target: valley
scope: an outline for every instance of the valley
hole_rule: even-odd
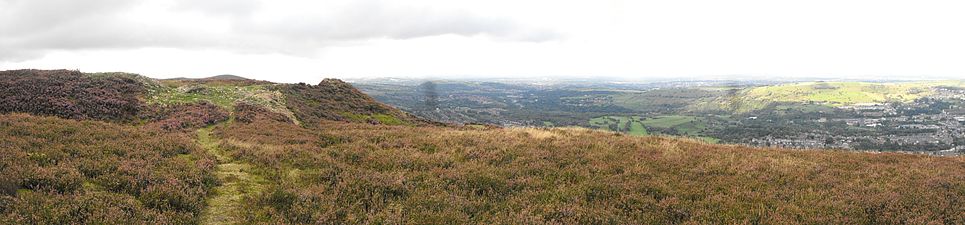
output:
[[[379,81],[356,81],[359,88],[377,99],[422,117],[454,123],[480,123],[507,126],[560,127],[574,126],[593,128],[637,135],[665,135],[689,137],[708,141],[766,147],[771,146],[812,149],[840,149],[870,151],[897,151],[944,155],[965,155],[965,82],[961,81],[766,81],[684,81],[662,82],[570,81],[562,80],[548,83],[544,80],[471,81],[443,80],[437,81],[386,79]],[[434,87],[430,96],[423,87],[429,83]]]

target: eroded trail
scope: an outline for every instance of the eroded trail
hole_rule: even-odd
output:
[[[214,193],[207,201],[207,206],[202,215],[202,224],[237,224],[242,222],[242,212],[241,207],[245,197],[256,195],[264,189],[265,179],[254,174],[250,173],[252,165],[235,160],[220,148],[220,139],[213,135],[212,131],[218,124],[197,130],[197,141],[208,153],[216,157],[218,162],[216,170],[216,174],[221,183],[220,185],[214,188]]]

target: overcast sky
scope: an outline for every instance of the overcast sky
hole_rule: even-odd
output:
[[[760,0],[563,1],[559,0],[489,0],[485,1],[435,0],[402,1],[354,0],[299,1],[287,0],[0,0],[0,69],[40,68],[44,69],[67,68],[89,72],[112,71],[136,72],[153,77],[204,77],[222,73],[282,82],[316,82],[323,77],[353,78],[364,77],[588,77],[603,76],[635,79],[681,77],[690,78],[744,76],[884,78],[902,77],[965,78],[965,1],[816,0],[800,1]]]

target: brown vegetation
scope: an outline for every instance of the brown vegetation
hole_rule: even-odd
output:
[[[352,116],[357,115],[369,116],[374,115],[390,116],[392,121],[402,121],[410,123],[426,123],[424,121],[401,111],[376,101],[353,87],[349,84],[337,79],[325,79],[317,85],[295,84],[281,85],[278,89],[285,94],[287,105],[294,113],[298,119],[308,126],[312,126],[326,120],[352,121]],[[379,120],[369,120],[369,122],[378,123]]]
[[[188,131],[217,123],[229,119],[229,114],[216,105],[205,101],[195,103],[186,103],[168,107],[159,108],[153,108],[152,113],[145,113],[148,120],[153,121],[146,126],[154,127],[170,131]]]
[[[244,124],[237,123],[218,131],[225,140],[223,146],[236,157],[261,166],[259,173],[270,180],[271,187],[247,206],[249,222],[310,223],[506,223],[510,224],[545,223],[579,224],[592,223],[634,224],[705,223],[887,223],[965,223],[965,158],[948,158],[901,154],[877,154],[828,151],[798,151],[750,148],[660,137],[636,137],[579,129],[485,129],[394,126],[325,122],[310,130],[289,124],[265,121]]]
[[[175,224],[196,223],[209,189],[218,182],[212,175],[214,160],[183,134],[165,132],[158,130],[91,121],[77,121],[20,114],[0,115],[0,207],[0,224],[137,224],[150,223]]]
[[[235,113],[234,115],[237,122],[249,123],[260,120],[264,120],[287,123],[292,123],[291,119],[287,116],[283,114],[279,113],[273,112],[263,107],[251,104],[245,103],[239,103],[234,107]]]
[[[21,112],[75,119],[91,119],[121,121],[134,119],[143,105],[138,96],[142,95],[145,91],[144,87],[136,81],[127,77],[111,76],[92,77],[78,71],[60,70],[12,70],[10,71],[0,71],[0,113]]]

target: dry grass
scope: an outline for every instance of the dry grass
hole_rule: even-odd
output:
[[[389,126],[328,122],[311,130],[283,123],[256,122],[249,124],[235,124],[218,134],[247,144],[226,143],[229,152],[262,168],[259,172],[273,183],[264,194],[253,199],[246,210],[253,212],[247,219],[251,222],[315,223],[614,223],[620,224],[669,223],[965,223],[965,159],[898,154],[873,154],[830,151],[795,151],[706,144],[699,141],[658,137],[631,137],[619,134],[578,129],[486,129]]]
[[[0,207],[0,224],[135,224],[154,223],[175,224],[196,223],[209,190],[217,182],[212,173],[215,159],[196,146],[191,139],[179,133],[171,133],[161,130],[90,121],[78,121],[21,114],[0,115]]]

